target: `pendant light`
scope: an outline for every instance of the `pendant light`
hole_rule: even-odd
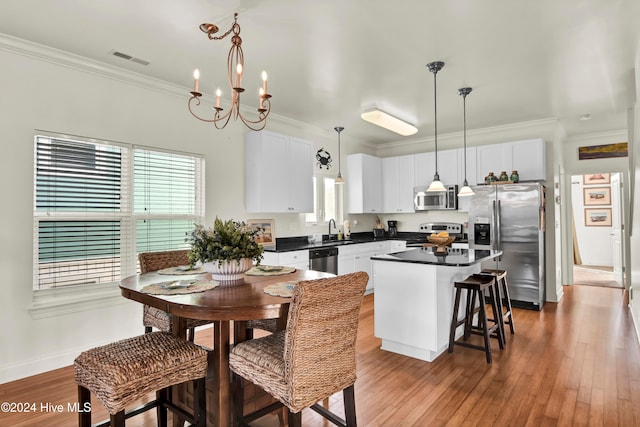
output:
[[[463,97],[463,130],[464,152],[464,180],[463,185],[458,194],[459,197],[471,196],[475,194],[468,184],[467,177],[467,162],[466,158],[467,154],[466,139],[466,96],[472,91],[472,87],[466,87],[458,89],[458,94]]]
[[[341,153],[340,146],[340,134],[344,129],[344,127],[341,127],[337,126],[339,127],[334,127],[334,129],[338,134],[338,165],[339,169],[338,171],[338,175],[335,180],[335,184],[344,184],[344,180],[341,174],[341,166],[340,155],[341,157],[340,151]]]
[[[436,61],[428,64],[427,65],[428,70],[433,73],[434,79],[434,130],[435,152],[435,172],[433,180],[426,191],[429,192],[442,192],[446,191],[446,190],[440,179],[438,172],[438,167],[437,136],[437,115],[436,76],[438,71],[440,71],[445,64],[441,61]]]

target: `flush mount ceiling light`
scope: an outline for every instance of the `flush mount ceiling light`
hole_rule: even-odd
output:
[[[441,61],[436,61],[428,64],[427,65],[428,70],[433,73],[434,81],[434,130],[435,152],[435,172],[433,180],[426,191],[429,192],[442,192],[446,190],[440,179],[438,172],[437,129],[437,101],[436,90],[437,86],[436,81],[436,76],[438,72],[442,69],[445,64]]]
[[[467,153],[466,140],[466,98],[469,93],[471,93],[472,89],[471,87],[466,87],[458,89],[458,94],[463,97],[463,130],[464,152],[464,178],[463,185],[458,194],[459,197],[471,196],[475,194],[468,184],[467,177],[467,162],[466,157]]]
[[[364,120],[403,136],[409,136],[417,133],[418,129],[412,125],[392,116],[387,113],[376,108],[362,113],[360,117]]]
[[[225,127],[232,116],[236,121],[239,117],[243,123],[252,130],[257,131],[264,129],[270,110],[270,96],[267,92],[267,73],[262,70],[262,86],[258,92],[259,104],[257,119],[251,120],[244,116],[240,110],[240,95],[245,90],[242,86],[242,80],[244,68],[244,58],[241,44],[240,27],[237,21],[238,14],[234,13],[234,22],[229,30],[220,36],[212,36],[219,31],[219,27],[214,24],[205,23],[200,25],[200,30],[207,34],[209,40],[221,40],[233,33],[231,38],[232,46],[229,52],[227,63],[228,81],[231,91],[231,106],[226,114],[221,113],[224,109],[220,107],[220,98],[222,93],[219,87],[216,91],[216,104],[213,108],[215,112],[213,118],[202,118],[193,112],[192,105],[199,106],[201,94],[198,87],[200,74],[198,69],[194,69],[194,89],[188,102],[188,108],[192,115],[202,121],[213,123],[218,130]]]

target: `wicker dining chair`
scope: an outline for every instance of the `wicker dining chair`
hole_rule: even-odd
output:
[[[138,257],[140,266],[141,273],[147,273],[156,271],[167,268],[188,265],[190,264],[188,255],[190,250],[178,250],[140,253]],[[143,324],[145,328],[145,333],[150,333],[155,328],[160,331],[171,332],[172,326],[172,315],[167,312],[157,308],[145,305],[143,307]],[[190,341],[194,341],[195,331],[195,327],[202,326],[212,322],[193,319],[186,319],[187,331],[187,336]]]
[[[367,272],[357,272],[335,277],[299,282],[294,289],[285,330],[260,338],[246,341],[234,346],[230,354],[230,367],[233,373],[234,416],[239,423],[250,422],[284,405],[288,410],[288,426],[301,426],[302,410],[310,407],[335,424],[341,426],[356,427],[354,386],[356,375],[355,347],[361,302],[368,279]],[[253,413],[244,415],[243,388],[243,378],[262,388],[279,401]],[[342,390],[346,422],[317,403]]]

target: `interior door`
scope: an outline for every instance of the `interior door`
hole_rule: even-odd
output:
[[[621,184],[620,179],[621,175],[616,173],[611,175],[612,229],[611,227],[614,280],[622,286],[624,282],[623,273],[623,246],[622,244],[623,228],[621,219],[622,215],[621,190]]]

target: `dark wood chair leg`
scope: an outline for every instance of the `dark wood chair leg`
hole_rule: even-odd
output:
[[[167,409],[164,404],[169,401],[168,389],[165,388],[156,392],[156,398],[158,402],[158,406],[156,407],[157,419],[157,423],[158,427],[168,427],[167,414]]]
[[[202,378],[194,381],[194,412],[195,426],[200,427],[206,427],[207,414],[206,411],[206,383],[205,378]]]
[[[78,386],[78,399],[80,406],[81,410],[78,414],[78,422],[79,427],[91,427],[91,411],[84,412],[84,408],[90,408],[90,403],[91,401],[90,396],[91,394],[89,390],[81,386]]]
[[[302,416],[302,411],[295,413],[290,412],[292,411],[288,411],[288,427],[302,427],[302,422],[301,424]]]
[[[458,306],[459,308],[461,290],[460,288],[456,288],[455,298],[454,302],[452,320],[451,322],[449,343],[448,352],[451,353],[453,352],[454,343],[455,339],[455,334],[457,326],[458,320]]]
[[[479,317],[479,321],[482,326],[484,342],[487,363],[492,363],[492,358],[490,342],[489,329],[487,318],[486,308],[484,300],[484,296],[482,292],[478,292],[478,296],[480,307]]]
[[[233,426],[239,426],[244,414],[244,400],[243,379],[240,375],[232,374],[232,389],[233,415]]]
[[[343,390],[343,398],[345,414],[345,419],[347,427],[357,427],[356,415],[355,404],[354,385],[352,385]]]
[[[110,415],[110,427],[125,427],[125,411],[121,411],[113,415]]]
[[[505,314],[505,323],[509,324],[511,334],[515,334],[515,329],[513,317],[513,311],[509,293],[506,274],[502,280],[501,279],[502,285],[502,289],[504,296],[506,308],[507,310]]]
[[[497,283],[494,278],[494,283],[489,287],[489,291],[490,303],[492,308],[493,316],[493,320],[496,326],[496,334],[499,344],[500,349],[504,349],[506,341],[504,331],[504,323],[502,313],[499,309],[499,305],[497,301],[496,290]]]

